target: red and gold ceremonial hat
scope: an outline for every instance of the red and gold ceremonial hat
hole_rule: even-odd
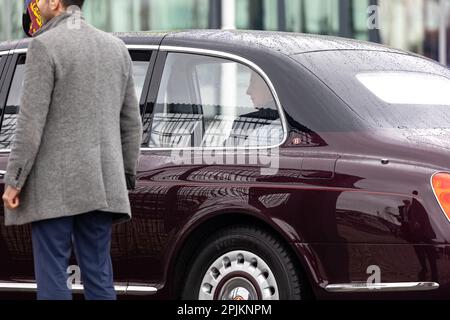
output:
[[[27,36],[32,37],[42,26],[42,21],[40,13],[37,5],[39,0],[25,0],[24,6],[23,17],[23,29]]]

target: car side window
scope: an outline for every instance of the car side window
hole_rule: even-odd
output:
[[[139,99],[143,93],[143,90],[148,70],[150,62],[151,54],[153,54],[149,51],[132,50],[130,53],[133,63],[133,73],[135,85],[136,94]]]
[[[21,54],[18,59],[15,69],[12,81],[10,87],[5,108],[3,112],[3,116],[2,127],[0,137],[0,149],[10,149],[11,145],[13,141],[14,133],[17,121],[17,115],[19,111],[20,105],[20,99],[22,92],[24,79],[25,65],[26,56]]]
[[[148,145],[151,148],[227,148],[268,147],[280,144],[283,139],[283,130],[280,113],[271,91],[265,81],[256,71],[241,63],[223,58],[195,54],[177,53],[168,53],[154,110]]]
[[[5,55],[0,55],[0,76],[2,75],[3,69],[3,64],[4,60],[2,59],[5,59],[6,61],[7,56]]]
[[[10,149],[14,137],[14,133],[17,121],[17,117],[19,112],[21,96],[24,88],[23,87],[25,67],[26,57],[25,55],[20,55],[18,59],[11,84],[4,112],[0,136],[0,149]],[[147,72],[150,62],[151,52],[147,51],[132,51],[130,54],[133,60],[133,67],[136,93],[138,98],[142,95]]]

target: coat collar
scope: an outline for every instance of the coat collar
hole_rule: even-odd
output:
[[[66,12],[60,14],[60,15],[56,16],[49,21],[41,27],[38,31],[33,34],[33,37],[35,37],[51,29],[52,29],[61,24],[65,21],[70,17],[74,17],[78,15],[80,19],[85,20],[80,10],[71,10],[69,6]]]

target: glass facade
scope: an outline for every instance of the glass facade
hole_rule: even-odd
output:
[[[22,19],[23,1],[17,0],[0,0],[0,41],[11,39],[16,39],[21,38],[25,36],[22,26]]]
[[[162,1],[148,0],[86,0],[84,10],[84,14],[87,20],[102,30],[111,31],[129,31],[152,30],[164,30],[194,28],[208,28],[209,4],[209,0],[166,0]]]
[[[450,42],[450,0],[410,0],[406,1],[396,0],[380,0],[380,30],[381,42],[390,46],[415,52],[439,61],[440,36],[441,18],[446,17],[445,34],[447,44]],[[447,64],[450,64],[450,56],[448,53],[449,46],[447,45]]]
[[[285,0],[281,1],[275,0],[236,0],[236,25],[238,29],[277,30],[323,34],[339,34],[339,0]]]
[[[172,30],[176,29],[220,28],[224,10],[220,10],[234,1],[235,13],[234,18],[236,29],[277,30],[341,36],[384,43],[388,45],[422,54],[434,59],[439,60],[439,39],[442,34],[441,16],[447,16],[447,42],[450,42],[450,0],[163,0],[86,0],[84,14],[87,20],[100,29],[107,31]],[[0,0],[0,40],[23,38],[21,19],[23,0]],[[380,30],[370,30],[367,25],[371,14],[368,10],[370,5],[378,5],[376,22]]]

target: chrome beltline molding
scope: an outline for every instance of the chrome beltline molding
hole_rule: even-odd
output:
[[[372,284],[364,283],[332,284],[326,286],[325,289],[326,291],[335,293],[354,292],[394,292],[417,291],[428,291],[435,290],[439,288],[439,284],[435,282],[398,282],[396,283],[376,283]]]
[[[149,286],[125,285],[118,284],[114,286],[115,290],[118,295],[149,295],[154,294],[158,291],[157,288]],[[37,283],[20,283],[0,282],[0,292],[35,292],[37,289]],[[83,285],[72,285],[72,293],[83,293],[84,289]]]

